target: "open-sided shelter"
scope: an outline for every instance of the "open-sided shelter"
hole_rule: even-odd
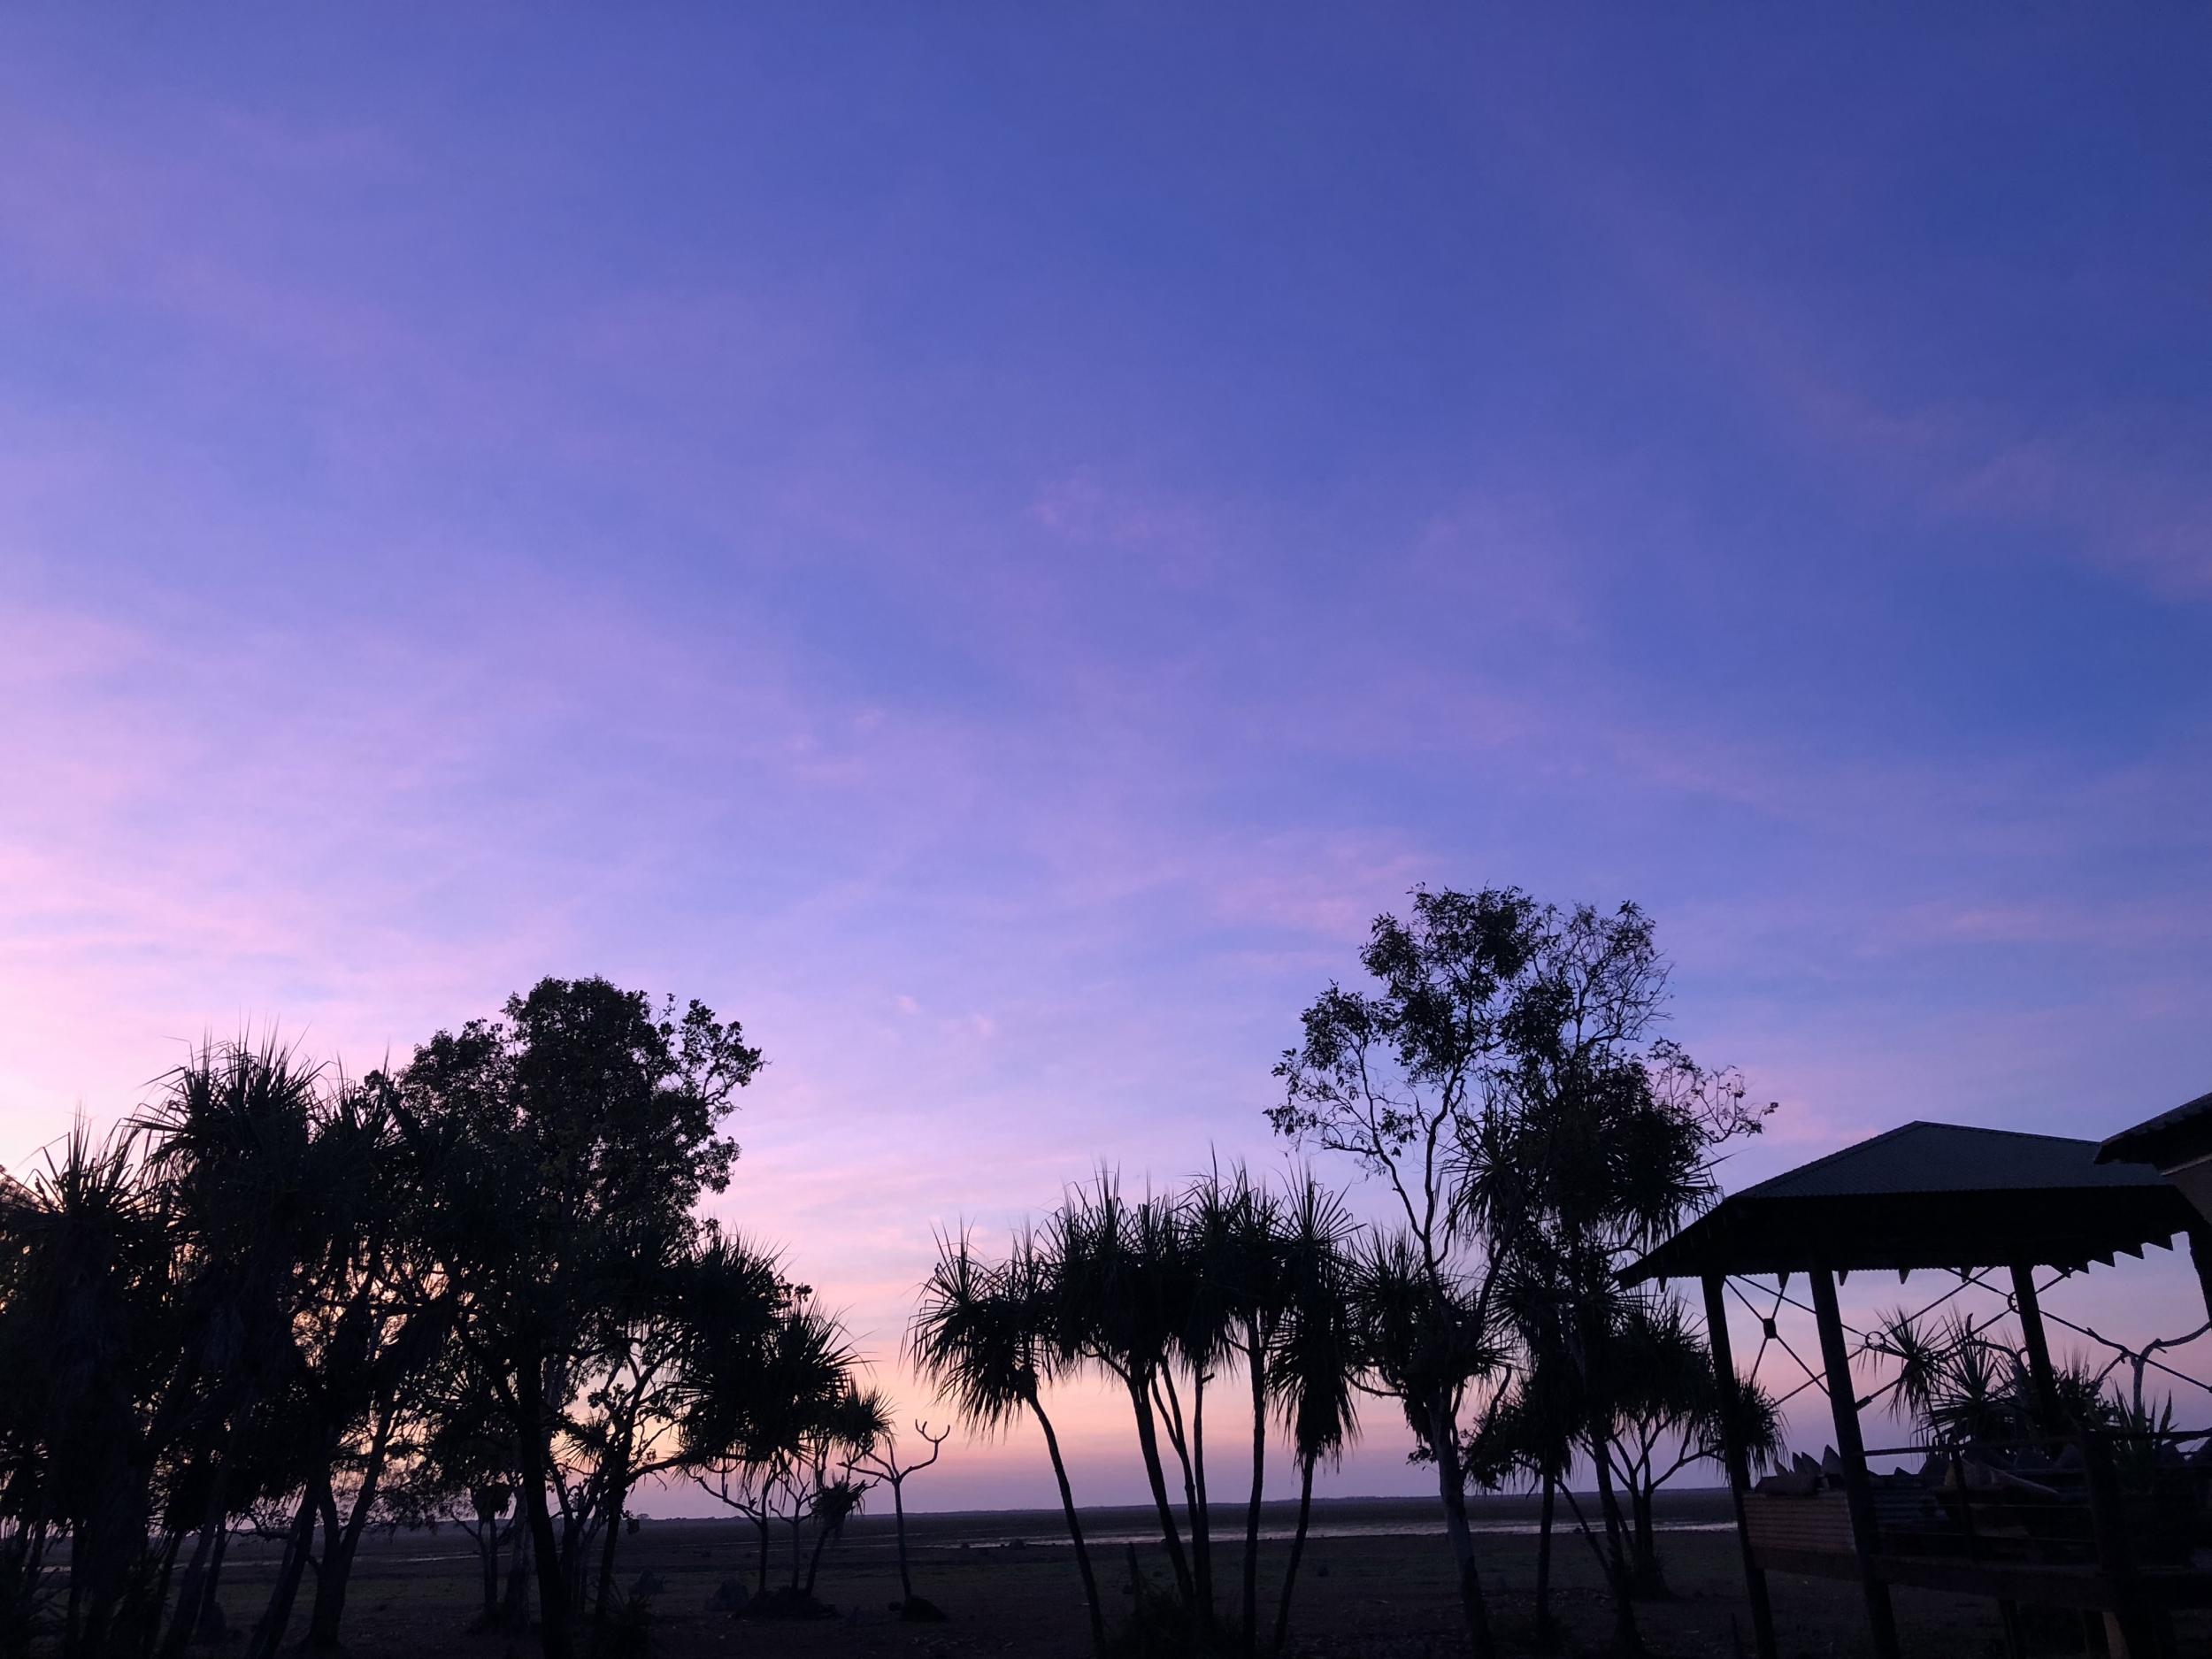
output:
[[[1965,1477],[1949,1493],[1880,1491],[1870,1472],[1836,1285],[1851,1271],[1996,1271],[2008,1275],[2033,1386],[2054,1443],[2066,1436],[2034,1276],[2038,1269],[2078,1270],[2189,1236],[2201,1283],[2212,1266],[2212,1229],[2177,1189],[2145,1164],[2099,1163],[2096,1142],[1947,1125],[1913,1122],[1729,1196],[1625,1271],[1627,1283],[1694,1279],[1702,1285],[1715,1365],[1725,1386],[1734,1379],[1724,1293],[1732,1275],[1806,1276],[1841,1467],[1839,1529],[1754,1527],[1747,1455],[1730,1425],[1725,1450],[1760,1655],[1771,1659],[1777,1648],[1764,1575],[1768,1569],[1855,1576],[1862,1585],[1877,1655],[1891,1659],[1899,1652],[1889,1586],[1911,1583],[1992,1596],[2008,1613],[2021,1601],[2101,1610],[2116,1647],[2150,1653],[2160,1606],[2200,1605],[2212,1599],[2212,1578],[2187,1567],[2139,1565],[2110,1471],[2111,1447],[2074,1435],[2079,1472],[2049,1479],[2071,1487],[2078,1536],[2059,1538],[2055,1507],[2039,1541],[2032,1525],[2001,1541],[1977,1536]]]

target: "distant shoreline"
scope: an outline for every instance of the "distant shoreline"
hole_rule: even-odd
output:
[[[1060,1509],[1010,1508],[907,1512],[908,1545],[925,1557],[944,1560],[1059,1550],[1068,1544]],[[1442,1509],[1434,1495],[1314,1499],[1309,1534],[1313,1539],[1427,1538],[1442,1532]],[[441,1523],[434,1527],[371,1532],[363,1540],[363,1567],[371,1573],[431,1565],[472,1571],[476,1555],[454,1523]],[[1714,1532],[1733,1525],[1729,1495],[1722,1486],[1662,1490],[1655,1502],[1655,1522],[1663,1532]],[[1088,1543],[1108,1550],[1158,1544],[1156,1513],[1150,1504],[1088,1506],[1078,1511]],[[1535,1494],[1479,1494],[1469,1498],[1470,1519],[1479,1535],[1532,1534],[1541,1510]],[[742,1537],[749,1552],[752,1524],[733,1515],[651,1517],[640,1517],[643,1530],[672,1543],[692,1533],[701,1544]],[[838,1549],[841,1560],[868,1559],[892,1549],[895,1522],[887,1506],[851,1518]],[[273,1571],[281,1541],[241,1534],[228,1556],[234,1569],[254,1574]],[[1269,1540],[1285,1539],[1294,1527],[1298,1505],[1294,1497],[1269,1499],[1262,1505],[1262,1536]],[[1215,1539],[1233,1543],[1242,1539],[1246,1517],[1242,1504],[1224,1502],[1211,1508]],[[1577,1522],[1563,1492],[1555,1507],[1553,1526],[1560,1536],[1571,1535]],[[1594,1526],[1599,1524],[1595,1494],[1576,1493],[1573,1499]],[[1188,1524],[1178,1503],[1178,1525]]]
[[[1065,1532],[1060,1509],[1029,1507],[921,1510],[910,1502],[906,1517],[910,1534],[934,1545],[982,1542],[1009,1533],[1042,1542]],[[1312,1529],[1340,1532],[1349,1525],[1363,1532],[1426,1532],[1442,1525],[1440,1501],[1432,1495],[1316,1497],[1312,1504]],[[1670,1528],[1710,1525],[1732,1519],[1726,1487],[1701,1486],[1663,1489],[1655,1501],[1655,1520]],[[1156,1533],[1155,1511],[1149,1503],[1079,1506],[1078,1513],[1087,1534],[1096,1533],[1103,1540]],[[1536,1493],[1471,1494],[1468,1501],[1471,1521],[1490,1529],[1537,1523],[1541,1501]],[[749,1525],[738,1517],[716,1515],[654,1516],[646,1509],[643,1524],[657,1527]],[[1272,1497],[1262,1504],[1263,1529],[1277,1532],[1295,1525],[1296,1498]],[[1212,1529],[1217,1534],[1242,1533],[1246,1514],[1242,1502],[1217,1502],[1211,1505]],[[849,1535],[888,1531],[894,1524],[887,1506],[872,1506],[848,1524]],[[1573,1506],[1563,1492],[1555,1506],[1555,1528],[1565,1532],[1575,1526]],[[1596,1525],[1599,1502],[1595,1492],[1576,1492],[1572,1500]],[[1179,1524],[1186,1520],[1179,1502],[1176,1507]]]

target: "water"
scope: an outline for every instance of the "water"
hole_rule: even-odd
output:
[[[1332,1523],[1310,1525],[1306,1534],[1309,1540],[1401,1536],[1438,1536],[1447,1530],[1440,1517],[1432,1521],[1397,1519],[1363,1523]],[[964,1540],[956,1547],[962,1548],[1069,1547],[1071,1540],[1063,1532]],[[1095,1548],[1134,1544],[1141,1546],[1158,1541],[1159,1532],[1156,1529],[1085,1532],[1086,1544]],[[1535,1537],[1541,1529],[1536,1522],[1471,1522],[1469,1530],[1476,1534]],[[1658,1522],[1654,1531],[1669,1533],[1708,1533],[1733,1532],[1733,1521],[1717,1522]],[[1287,1541],[1295,1536],[1295,1527],[1263,1525],[1258,1533],[1262,1541]],[[1240,1525],[1232,1530],[1216,1528],[1216,1540],[1239,1541],[1244,1535]],[[1575,1529],[1571,1522],[1555,1524],[1555,1534],[1571,1534]]]

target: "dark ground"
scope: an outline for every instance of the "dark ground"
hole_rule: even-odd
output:
[[[950,1616],[944,1624],[904,1624],[889,1610],[899,1587],[888,1517],[863,1517],[826,1555],[817,1593],[839,1610],[836,1618],[808,1623],[736,1618],[708,1606],[724,1578],[753,1579],[756,1546],[750,1528],[724,1521],[649,1521],[622,1540],[619,1577],[626,1587],[649,1571],[664,1586],[651,1599],[651,1652],[672,1659],[700,1655],[910,1655],[915,1659],[991,1655],[1083,1655],[1088,1652],[1079,1582],[1053,1511],[910,1517],[915,1588]],[[1318,1504],[1293,1610],[1291,1652],[1301,1655],[1417,1659],[1464,1653],[1449,1556],[1432,1502],[1351,1499]],[[433,1654],[530,1659],[534,1639],[466,1633],[481,1593],[471,1540],[449,1528],[365,1541],[347,1613],[346,1637],[353,1659],[419,1659]],[[1678,1656],[1750,1653],[1747,1606],[1724,1494],[1686,1492],[1664,1499],[1663,1519],[1675,1527],[1661,1542],[1672,1598],[1640,1603],[1639,1618],[1653,1654]],[[1862,1606],[1853,1583],[1780,1576],[1770,1581],[1785,1655],[1848,1655],[1866,1653]],[[1907,1653],[1950,1659],[1999,1659],[2004,1650],[1992,1603],[1903,1590],[1895,1597]],[[1562,1530],[1555,1543],[1555,1605],[1567,1655],[1605,1652],[1611,1615],[1591,1550],[1578,1534]],[[1530,1653],[1534,1539],[1500,1530],[1477,1540],[1495,1631],[1508,1653]],[[1125,1542],[1142,1528],[1144,1511],[1086,1512],[1110,1621],[1132,1606]],[[230,1549],[220,1597],[234,1627],[249,1626],[263,1603],[275,1548],[240,1540]],[[1216,1571],[1225,1608],[1236,1604],[1242,1518],[1222,1514]],[[1502,1528],[1533,1522],[1533,1502],[1505,1498],[1481,1503],[1479,1522]],[[1286,1546],[1263,1540],[1261,1579],[1263,1632]],[[2074,1633],[2055,1619],[2039,1632],[2035,1652],[2079,1652]],[[2181,1653],[2212,1653],[2212,1624],[2184,1628]],[[1165,1560],[1156,1546],[1138,1548],[1141,1566],[1164,1578]],[[1290,1525],[1294,1505],[1270,1506],[1269,1525]]]

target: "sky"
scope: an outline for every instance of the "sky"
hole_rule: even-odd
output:
[[[1676,965],[1672,1034],[1781,1107],[1732,1186],[1917,1117],[2097,1137],[2212,1087],[2212,22],[2193,10],[1017,6],[11,10],[0,15],[0,1161],[19,1169],[78,1115],[114,1119],[202,1034],[275,1028],[358,1071],[551,972],[704,998],[769,1055],[734,1125],[744,1156],[717,1213],[786,1249],[917,1414],[898,1337],[939,1231],[1007,1228],[1101,1162],[1166,1183],[1219,1156],[1286,1167],[1263,1116],[1300,1011],[1417,882],[1647,906]],[[952,1448],[923,1506],[1049,1502],[1038,1448],[1024,1440]],[[1067,1402],[1082,1496],[1137,1496],[1134,1456],[1108,1401]],[[1333,1492],[1421,1489],[1382,1410]],[[2172,1293],[2172,1265],[2101,1299]]]

